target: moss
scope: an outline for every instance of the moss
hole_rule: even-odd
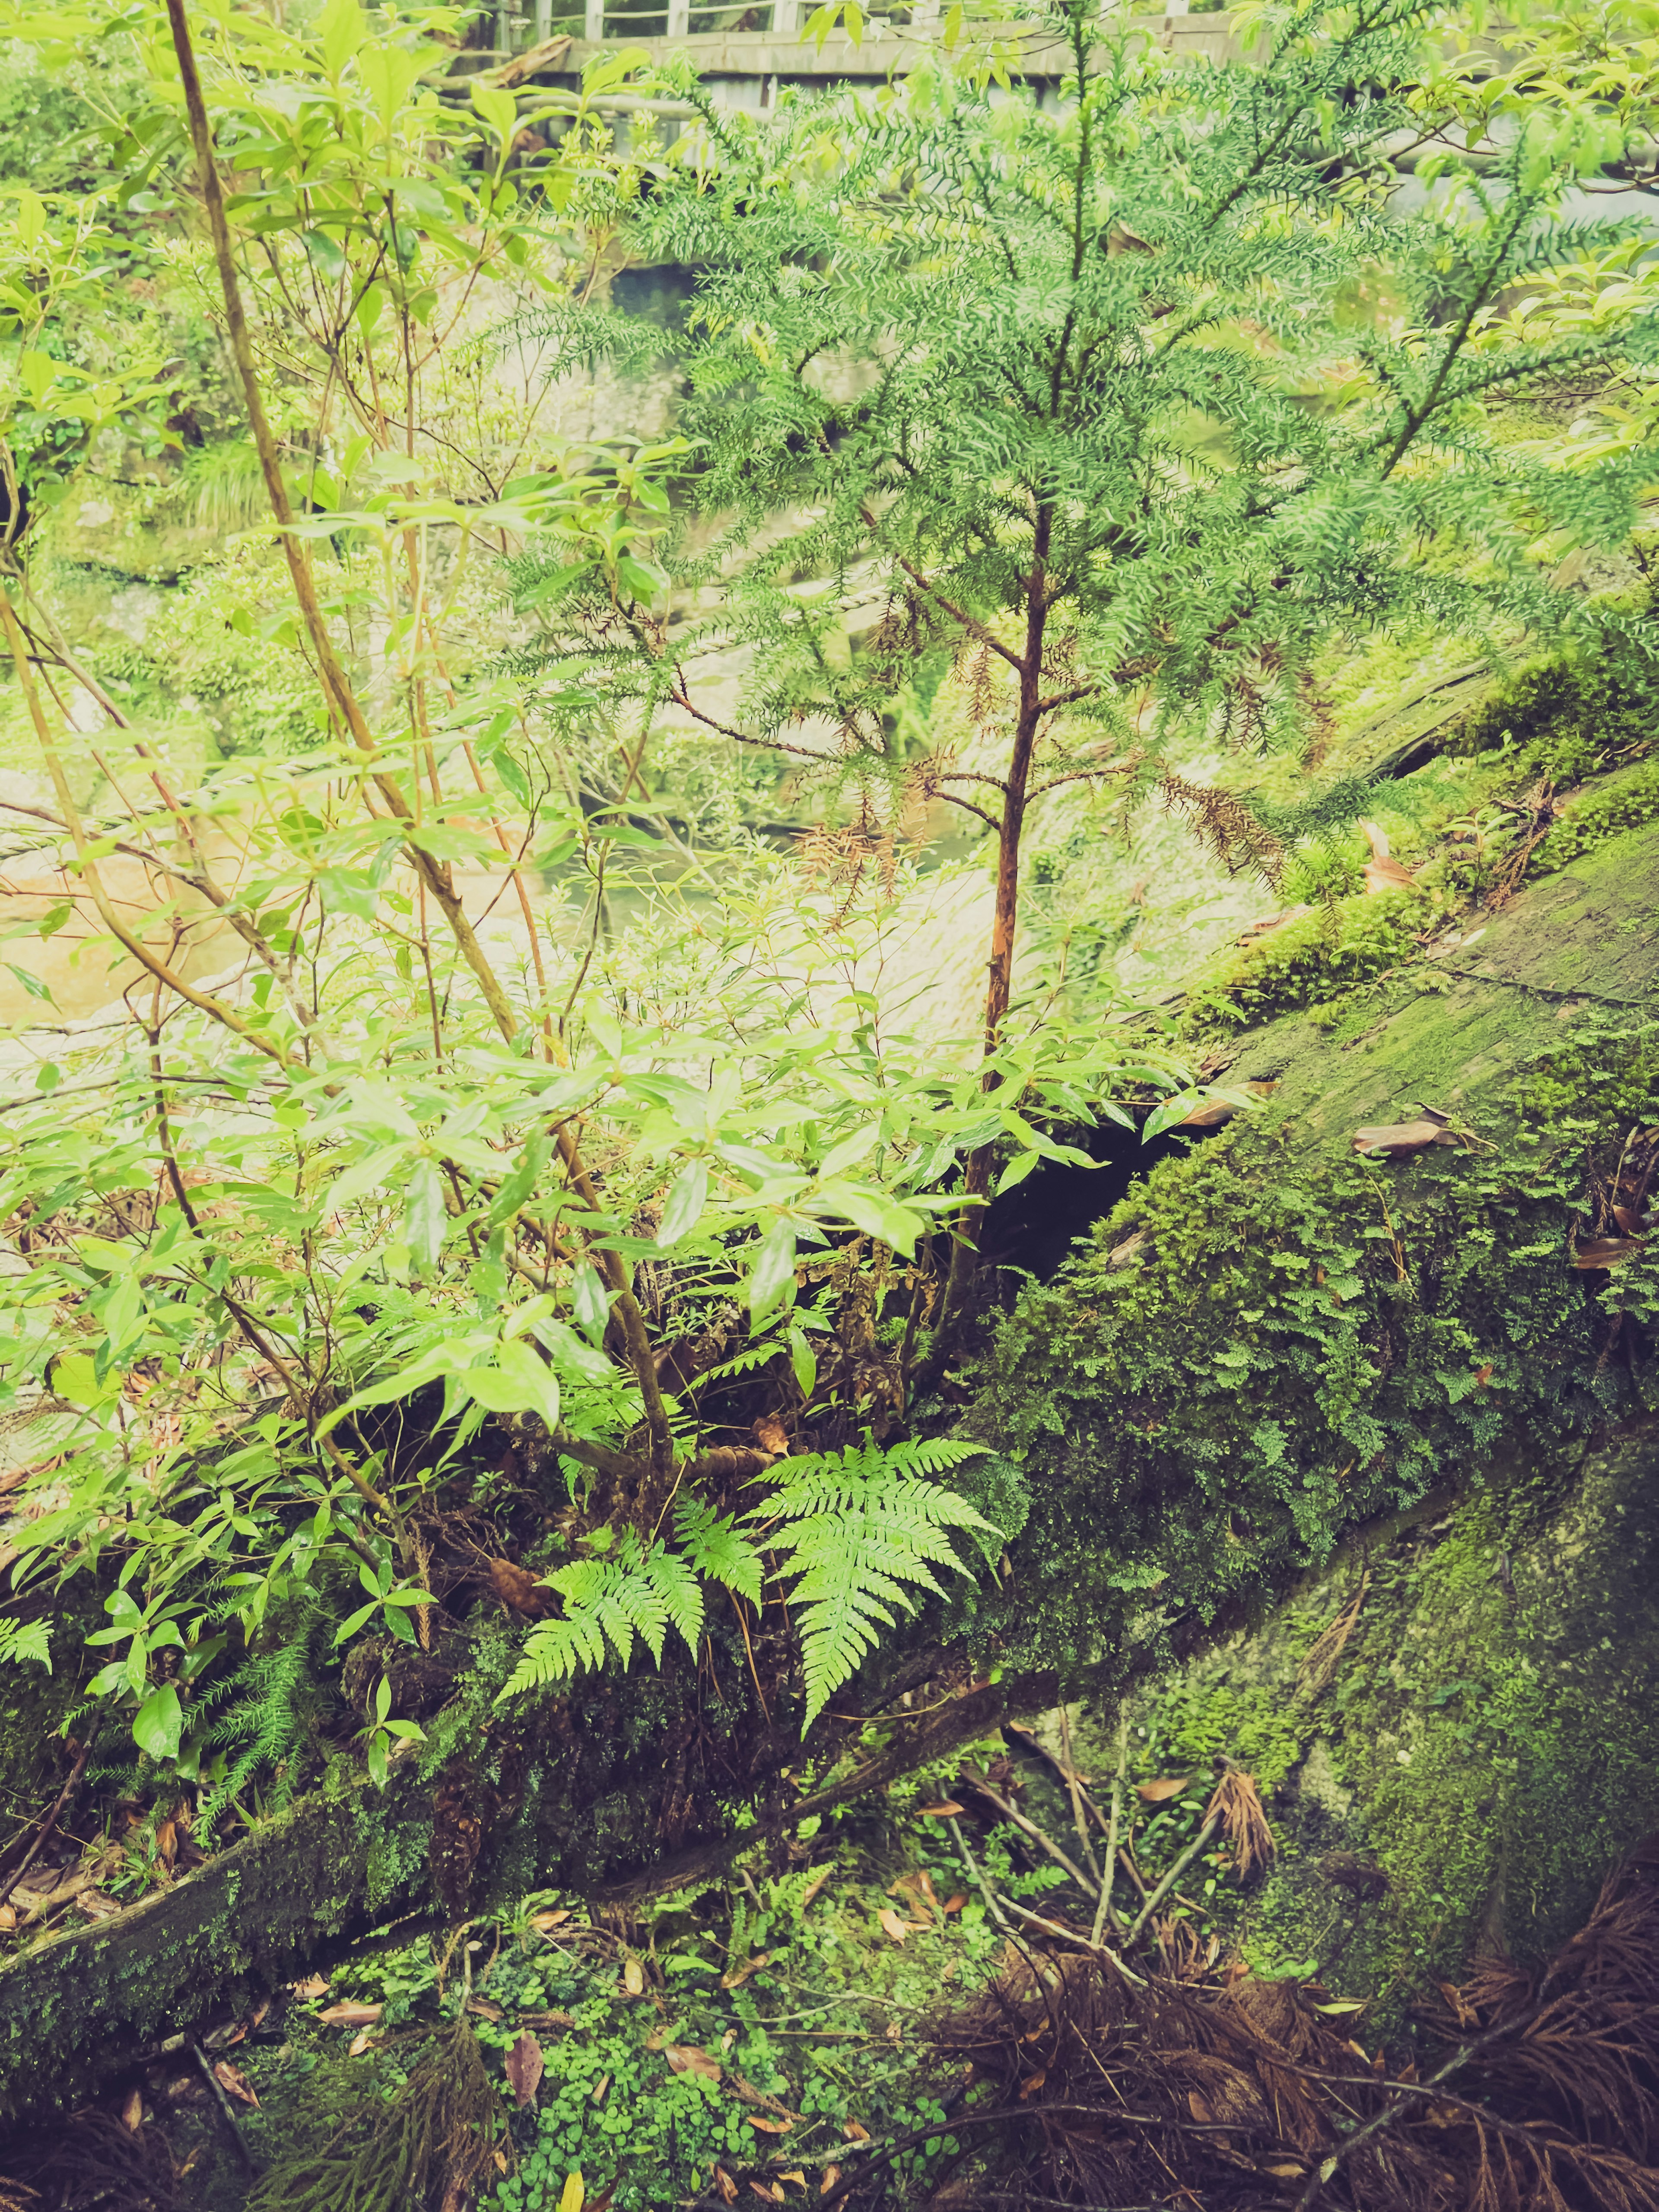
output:
[[[1368,2000],[1364,2040],[1399,2032],[1431,1982],[1462,1976],[1479,1953],[1499,1948],[1532,1965],[1581,1925],[1607,1867],[1659,1820],[1659,1715],[1648,1692],[1659,1652],[1659,1522],[1650,1501],[1659,1461],[1659,1423],[1639,1418],[1579,1463],[1541,1464],[1522,1449],[1499,1459],[1487,1484],[1393,1528],[1370,1530],[1261,1621],[1138,1694],[1130,1711],[1157,1771],[1175,1771],[1223,1750],[1255,1768],[1280,1850],[1269,1877],[1242,1895],[1223,1882],[1203,1909],[1260,1972],[1318,1972],[1343,1994]],[[1311,1641],[1359,1600],[1347,1641],[1316,1680],[1303,1671]]]
[[[1426,911],[1423,897],[1410,891],[1342,896],[1271,932],[1247,946],[1224,953],[1196,978],[1187,997],[1186,1025],[1198,1032],[1218,1024],[1237,1028],[1266,1021],[1275,1015],[1319,1002],[1417,956]]]
[[[963,1428],[995,1452],[994,1486],[1028,1516],[1012,1546],[1012,1582],[970,1619],[1010,1664],[1131,1679],[1243,1620],[1364,1519],[1409,1507],[1449,1478],[1477,1481],[1510,1436],[1525,1433],[1537,1464],[1565,1452],[1653,1376],[1607,1357],[1613,1298],[1567,1264],[1566,1227],[1583,1204],[1586,1158],[1659,1117],[1659,1028],[1569,994],[1582,975],[1622,998],[1651,988],[1657,964],[1639,892],[1659,861],[1659,840],[1648,830],[1614,838],[1576,873],[1534,888],[1488,930],[1480,980],[1436,973],[1426,994],[1403,979],[1329,1033],[1303,1019],[1262,1032],[1236,1072],[1279,1079],[1267,1107],[1148,1175],[1050,1283],[1030,1285],[995,1329]],[[1396,1162],[1355,1158],[1353,1129],[1413,1115],[1424,1100],[1463,1119],[1462,1142]]]
[[[1532,866],[1540,875],[1569,866],[1619,833],[1659,818],[1659,760],[1642,760],[1595,781],[1568,799],[1563,814],[1547,836]]]
[[[1550,776],[1558,786],[1579,782],[1652,747],[1659,707],[1659,688],[1647,653],[1632,643],[1630,625],[1611,628],[1594,647],[1549,656],[1503,679],[1486,701],[1463,720],[1455,741],[1455,750],[1468,755],[1504,749],[1513,757],[1519,776]]]

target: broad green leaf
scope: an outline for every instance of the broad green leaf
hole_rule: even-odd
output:
[[[781,1216],[759,1245],[744,1290],[752,1323],[758,1321],[782,1299],[793,1303],[796,1240],[793,1226]]]
[[[362,49],[359,62],[360,72],[377,106],[382,121],[390,130],[421,72],[422,56],[379,40]]]
[[[132,1737],[140,1750],[156,1760],[173,1759],[179,1751],[182,1726],[182,1710],[177,1689],[167,1683],[152,1690],[143,1701],[132,1724]]]
[[[348,64],[362,48],[366,34],[365,17],[356,0],[329,0],[316,24],[320,39],[325,68],[331,80],[337,82]]]
[[[509,147],[518,130],[518,105],[509,92],[496,87],[484,85],[475,81],[471,88],[471,96],[474,106],[502,145]]]
[[[437,1168],[429,1159],[416,1158],[410,1168],[404,1234],[413,1259],[422,1267],[431,1267],[441,1249],[447,1225],[443,1181]]]
[[[708,1194],[708,1172],[706,1162],[697,1160],[686,1166],[672,1186],[656,1234],[656,1243],[667,1249],[694,1229],[702,1212]]]

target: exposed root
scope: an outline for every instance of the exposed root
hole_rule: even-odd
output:
[[[1204,1826],[1218,1823],[1222,1833],[1234,1852],[1233,1871],[1242,1885],[1257,1869],[1267,1866],[1277,1855],[1278,1847],[1267,1820],[1254,1778],[1245,1771],[1230,1765],[1223,1774],[1206,1808]]]
[[[47,2212],[47,2208],[98,2205],[101,2212],[184,2212],[184,2203],[174,2188],[175,2171],[167,2140],[159,2128],[145,2124],[132,2130],[108,2112],[90,2108],[28,2134],[9,2146],[4,2154],[7,2172],[0,2179],[0,2212]]]

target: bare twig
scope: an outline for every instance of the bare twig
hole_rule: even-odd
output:
[[[257,2174],[258,2167],[244,2135],[240,2119],[200,2043],[192,2040],[191,2046],[198,2065],[217,2106],[244,2166],[250,2175]]]
[[[1103,1880],[1092,1848],[1085,1816],[1070,1729],[1068,1709],[1063,1702],[1059,1707],[1066,1780],[1069,1794],[1075,1827],[1083,1856],[1094,1878],[1097,1888],[1103,1893]]]
[[[1086,1894],[1092,1898],[1097,1896],[1100,1886],[1098,1880],[1093,1880],[1038,1826],[1024,1816],[984,1778],[964,1768],[962,1779],[985,1797],[1018,1829],[1039,1844],[1063,1869]]]
[[[1206,1823],[1199,1833],[1168,1870],[1146,1899],[1139,1913],[1127,1932],[1126,1942],[1133,1944],[1142,1934],[1154,1910],[1173,1887],[1185,1870],[1213,1838],[1221,1824],[1218,1815]]]
[[[1097,1905],[1091,1940],[1098,1946],[1104,1925],[1109,1923],[1115,1933],[1122,1934],[1124,1924],[1111,1901],[1111,1891],[1116,1875],[1117,1838],[1122,1785],[1127,1777],[1127,1716],[1126,1711],[1120,1714],[1117,1743],[1117,1760],[1113,1779],[1105,1856],[1107,1869]]]
[[[0,1904],[5,1903],[24,1875],[33,1864],[50,1837],[66,1803],[79,1781],[88,1759],[88,1747],[84,1746],[77,1753],[69,1777],[39,1826],[35,1835],[24,1856],[0,1888]]]

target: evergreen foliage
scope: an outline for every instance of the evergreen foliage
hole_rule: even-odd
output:
[[[754,669],[732,736],[799,753],[806,717],[839,732],[838,772],[878,779],[891,764],[885,723],[910,667],[942,645],[982,664],[978,720],[1014,743],[1006,776],[936,761],[939,794],[997,816],[1060,777],[1110,775],[1146,788],[1163,738],[1202,730],[1243,750],[1305,737],[1310,658],[1334,633],[1401,618],[1474,637],[1518,623],[1545,633],[1577,619],[1529,550],[1545,527],[1613,540],[1627,532],[1648,464],[1635,454],[1571,473],[1494,435],[1494,400],[1653,339],[1618,319],[1535,343],[1485,343],[1495,302],[1621,229],[1564,219],[1559,201],[1583,155],[1524,118],[1500,163],[1409,217],[1391,205],[1390,134],[1411,129],[1432,16],[1414,0],[1371,0],[1351,12],[1307,5],[1268,10],[1248,67],[1173,66],[1139,32],[1102,29],[1082,7],[1047,17],[1073,57],[1058,112],[925,64],[883,97],[796,104],[760,120],[720,112],[691,85],[717,163],[667,179],[634,227],[635,252],[702,272],[687,328],[672,344],[692,387],[684,425],[699,443],[690,500],[725,526],[682,545],[671,568],[679,582],[720,586],[711,612],[663,632],[641,602],[619,627],[614,592],[561,542],[520,563],[520,592],[600,679],[701,712],[690,658],[713,638],[752,647]],[[832,648],[841,608],[797,580],[853,575],[889,594],[888,617],[849,666]],[[611,344],[611,322],[560,314],[544,327],[572,356]]]

